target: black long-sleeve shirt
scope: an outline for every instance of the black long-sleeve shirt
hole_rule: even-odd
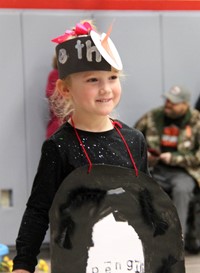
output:
[[[26,209],[24,213],[16,242],[17,255],[14,259],[14,265],[13,269],[24,269],[34,273],[37,262],[37,258],[49,224],[49,218],[48,213],[55,195],[64,178],[75,169],[84,165],[88,165],[88,161],[83,151],[77,138],[73,127],[67,122],[50,138],[43,143],[41,157],[36,175],[34,181],[31,194],[28,200]],[[106,164],[130,168],[134,168],[124,143],[115,128],[105,132],[90,132],[76,129],[78,133],[90,159],[93,164]],[[146,144],[143,135],[139,131],[135,130],[120,122],[122,126],[120,130],[128,145],[138,170],[142,171],[148,174],[147,161],[147,155]]]

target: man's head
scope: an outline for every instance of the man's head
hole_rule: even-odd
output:
[[[190,99],[190,92],[186,89],[184,87],[178,86],[173,86],[169,91],[164,94],[164,96],[166,99],[164,107],[164,111],[166,115],[172,118],[177,118],[183,116],[187,111],[189,107]]]

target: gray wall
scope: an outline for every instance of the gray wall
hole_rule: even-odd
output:
[[[115,43],[123,60],[125,76],[122,80],[123,92],[122,99],[117,111],[119,118],[131,126],[145,112],[153,107],[162,104],[161,94],[173,84],[182,84],[188,87],[192,92],[192,105],[200,93],[200,79],[199,75],[200,67],[200,12],[160,12],[93,11],[71,11],[19,10],[0,10],[0,38],[1,42],[0,61],[0,90],[1,94],[0,107],[1,111],[0,120],[0,199],[4,190],[12,190],[12,206],[6,207],[0,204],[0,243],[13,245],[25,205],[39,161],[41,145],[45,138],[45,131],[48,119],[48,111],[45,96],[45,89],[47,76],[51,68],[52,57],[54,53],[54,44],[50,42],[51,39],[64,33],[65,29],[72,26],[81,19],[90,18],[94,19],[100,32],[106,31],[114,19],[114,25],[111,37]]]

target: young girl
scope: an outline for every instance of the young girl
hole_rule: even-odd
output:
[[[40,161],[33,185],[32,191],[24,214],[16,243],[17,255],[14,260],[14,273],[21,273],[34,272],[39,251],[49,224],[49,212],[55,197],[56,193],[62,194],[61,186],[64,179],[71,176],[75,171],[87,165],[86,179],[93,179],[96,165],[105,166],[119,166],[129,170],[134,177],[138,178],[138,173],[143,172],[148,177],[146,144],[143,135],[138,131],[129,127],[120,121],[114,120],[109,116],[118,104],[121,96],[120,73],[122,66],[121,60],[117,51],[114,45],[109,37],[109,33],[100,35],[95,31],[93,26],[88,22],[84,22],[79,24],[74,28],[63,35],[53,40],[58,43],[56,49],[58,64],[59,78],[56,84],[56,89],[65,99],[65,108],[62,115],[69,115],[69,119],[57,132],[44,142]],[[98,176],[105,174],[103,166]],[[82,176],[85,177],[84,172],[78,176],[82,182]],[[82,191],[83,199],[89,193]],[[53,224],[58,225],[56,218],[53,218]],[[124,172],[119,170],[118,177],[122,172],[124,178]],[[71,207],[75,203],[74,198]],[[112,189],[108,191],[111,195]],[[63,260],[58,264],[62,265]],[[81,221],[81,216],[77,218]],[[69,269],[64,269],[66,273]],[[75,269],[75,273],[80,271]],[[142,268],[139,272],[144,272]],[[120,195],[123,191],[124,190],[120,190]],[[87,234],[83,234],[83,238]]]

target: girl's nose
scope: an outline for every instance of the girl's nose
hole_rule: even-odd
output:
[[[99,89],[100,94],[110,93],[112,90],[110,85],[105,83],[100,86],[100,91]]]

